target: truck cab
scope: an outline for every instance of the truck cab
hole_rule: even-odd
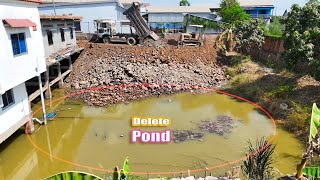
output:
[[[98,41],[106,43],[126,43],[129,45],[134,45],[138,43],[138,36],[132,33],[132,31],[131,29],[131,33],[127,34],[121,33],[117,33],[116,27],[116,23],[114,20],[106,19],[96,19],[98,20],[94,20],[97,28],[96,34],[97,38]]]
[[[106,42],[104,43],[110,42],[110,37],[112,37],[115,33],[116,35],[116,24],[114,20],[106,19],[96,19],[98,20],[94,20],[97,30],[96,29],[96,34],[99,41],[101,41]]]

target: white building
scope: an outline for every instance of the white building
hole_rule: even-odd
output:
[[[141,9],[141,12],[145,15],[143,15],[145,19],[147,19],[148,24],[152,30],[156,31],[156,32],[162,29],[165,29],[167,33],[168,32],[181,32],[185,31],[185,17],[187,14],[202,18],[204,18],[210,20],[215,20],[217,16],[213,13],[211,11],[209,7],[207,6],[148,6],[146,7]]]
[[[39,14],[37,7],[40,0],[0,0],[0,49],[0,144],[16,131],[30,120],[31,111],[26,88],[25,81],[37,76],[46,70],[43,42]]]
[[[76,31],[84,33],[95,33],[96,29],[95,25],[94,20],[99,19],[110,19],[116,21],[116,28],[118,33],[130,33],[129,20],[122,14],[126,9],[131,6],[133,2],[137,2],[141,3],[141,0],[55,0],[53,5],[52,0],[44,0],[44,3],[40,5],[39,10],[41,14],[52,15],[58,14],[62,15],[62,14],[82,16],[83,18],[81,22],[77,22],[80,24],[76,24]]]

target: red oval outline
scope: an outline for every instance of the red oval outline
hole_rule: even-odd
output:
[[[197,172],[201,171],[210,170],[223,167],[237,163],[247,159],[255,155],[265,149],[268,145],[272,144],[275,137],[277,131],[277,127],[274,118],[263,108],[257,104],[239,96],[222,91],[214,89],[208,88],[204,88],[197,86],[185,85],[167,84],[147,83],[145,84],[122,84],[110,86],[101,86],[96,88],[92,88],[84,90],[78,91],[74,93],[55,99],[50,102],[45,104],[45,106],[63,99],[77,95],[87,92],[91,92],[99,90],[114,88],[119,87],[142,86],[148,87],[151,86],[177,86],[181,88],[187,88],[192,89],[209,91],[229,96],[230,97],[236,98],[246,102],[256,107],[261,110],[272,120],[274,131],[272,138],[268,142],[267,144],[257,151],[244,157],[243,158],[226,163],[204,168],[189,170],[173,172],[129,172],[129,174],[140,175],[168,175],[192,172]],[[111,170],[84,165],[63,159],[53,155],[43,149],[36,144],[32,141],[27,130],[28,128],[28,122],[26,125],[26,135],[30,143],[37,149],[48,156],[62,162],[70,164],[75,166],[98,171],[107,172],[111,173],[115,171]],[[37,113],[43,109],[41,107],[35,111],[32,115],[33,117]]]

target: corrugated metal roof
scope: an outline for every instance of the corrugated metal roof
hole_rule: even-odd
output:
[[[46,19],[51,20],[55,19],[59,20],[61,19],[76,20],[81,20],[82,18],[81,16],[65,15],[40,15],[40,19]]]
[[[119,2],[116,0],[54,0],[55,3],[67,3],[74,4],[85,3],[89,3],[104,2]],[[48,4],[52,4],[52,0],[43,0],[43,3]]]
[[[146,8],[146,12],[149,13],[209,13],[211,12],[208,6],[207,7],[205,6],[147,6]]]
[[[132,4],[133,2],[137,2],[142,3],[142,0],[54,0],[56,4],[57,3],[73,3],[71,4],[76,3],[74,4],[81,3],[88,3],[105,2],[120,2],[122,4]],[[43,0],[44,3],[52,3],[52,0]]]
[[[31,2],[38,3],[42,3],[42,0],[19,0],[22,1]]]
[[[9,25],[10,27],[15,28],[29,27],[33,27],[34,23],[32,22],[28,19],[4,19],[3,21],[4,23]]]
[[[143,0],[120,0],[118,1],[122,4],[132,4],[133,2],[137,2],[141,4],[142,2],[143,4]]]
[[[238,0],[238,3],[239,1],[241,7],[246,7],[261,6],[273,6],[272,2],[269,0]]]

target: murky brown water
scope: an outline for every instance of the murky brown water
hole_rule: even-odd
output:
[[[99,168],[112,169],[117,165],[121,166],[126,156],[130,156],[130,171],[157,172],[187,170],[213,166],[242,158],[248,140],[254,141],[262,136],[269,137],[273,134],[273,125],[269,119],[251,105],[219,94],[204,94],[200,95],[186,94],[181,94],[172,96],[157,98],[152,98],[138,102],[133,102],[127,105],[123,104],[116,105],[106,108],[89,107],[74,101],[61,101],[52,105],[47,111],[61,110],[54,121],[49,121],[48,126],[42,126],[30,137],[34,142],[45,150],[54,155],[64,159],[85,165]],[[214,118],[219,115],[227,115],[243,120],[237,127],[233,129],[232,133],[222,136],[205,133],[204,142],[194,141],[186,141],[182,143],[158,144],[131,144],[129,131],[133,129],[130,125],[131,116],[163,116],[172,118],[172,124],[169,128],[173,130],[178,129],[192,129],[203,120]],[[0,179],[40,179],[64,171],[77,170],[92,173],[103,177],[106,173],[74,166],[49,157],[38,150],[31,145],[24,134],[19,134],[0,145]],[[278,145],[276,150],[277,168],[282,174],[293,173],[302,153],[302,148],[294,136],[278,128],[275,141]],[[223,175],[231,166],[217,169],[210,171],[216,175]],[[160,128],[139,128],[143,130],[164,130]],[[54,96],[59,97],[60,93],[56,91]],[[37,109],[39,105],[33,108]]]

